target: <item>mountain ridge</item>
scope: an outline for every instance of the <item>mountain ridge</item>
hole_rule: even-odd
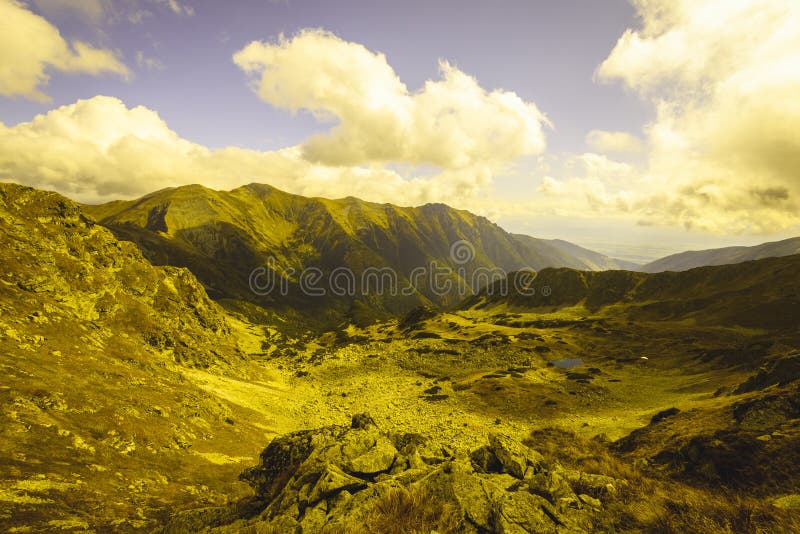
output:
[[[538,272],[531,285],[532,291],[525,293],[513,289],[524,285],[519,273],[510,273],[509,280],[496,282],[464,302],[461,308],[488,309],[505,306],[514,309],[541,309],[543,314],[566,308],[581,308],[595,314],[603,310],[641,320],[691,320],[698,324],[723,324],[754,328],[784,329],[796,327],[795,315],[800,307],[800,293],[795,286],[800,276],[800,255],[773,258],[767,258],[728,265],[699,267],[679,272],[644,273],[629,271],[578,271],[566,268],[546,269]]]
[[[652,273],[666,271],[684,271],[695,267],[725,265],[772,257],[780,257],[800,253],[800,236],[783,240],[768,242],[753,246],[737,246],[691,251],[686,251],[666,256],[645,264],[636,270]]]
[[[562,265],[592,269],[616,265],[612,259],[574,245],[571,253],[564,244],[510,234],[486,218],[439,203],[407,207],[367,202],[351,197],[336,199],[292,195],[266,184],[251,184],[228,191],[216,191],[197,185],[160,190],[131,201],[119,201],[83,208],[120,238],[136,242],[151,262],[187,267],[203,282],[212,298],[245,301],[283,310],[311,305],[293,276],[311,266],[327,273],[343,266],[358,274],[369,268],[392,268],[398,275],[398,286],[414,288],[407,295],[357,295],[354,299],[335,296],[312,302],[330,320],[348,316],[354,306],[365,305],[376,310],[378,315],[403,313],[418,305],[455,306],[461,297],[436,293],[429,280],[409,282],[415,269],[436,263],[450,269],[449,280],[468,285],[473,292],[480,288],[468,283],[478,269],[500,269],[504,271]],[[272,271],[288,273],[289,290],[287,296],[255,298],[248,284],[250,272],[272,261],[276,264]],[[466,242],[467,262],[453,258],[451,248],[458,242]]]

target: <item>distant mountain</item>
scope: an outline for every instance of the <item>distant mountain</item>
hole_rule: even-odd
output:
[[[613,258],[560,239],[541,239],[515,233],[514,237],[526,244],[532,249],[539,250],[543,252],[547,251],[549,259],[547,267],[566,267],[581,270],[599,271],[606,270],[637,270],[642,266],[634,262]]]
[[[785,257],[748,261],[731,265],[701,267],[681,272],[646,273],[626,271],[589,272],[562,268],[541,270],[532,281],[524,279],[520,273],[512,273],[507,281],[499,281],[464,302],[462,308],[514,310],[542,309],[545,314],[563,308],[582,306],[590,313],[597,313],[606,308],[613,308],[614,315],[642,321],[687,320],[699,325],[717,325],[796,330],[800,308],[800,291],[797,286],[800,275],[800,254]],[[525,292],[514,290],[517,287],[532,289]]]
[[[135,241],[153,264],[187,266],[203,283],[211,296],[228,303],[247,301],[284,314],[313,312],[318,321],[338,320],[344,315],[368,320],[386,314],[403,313],[420,304],[452,305],[464,298],[464,293],[437,290],[428,276],[414,278],[414,270],[434,264],[451,269],[450,280],[471,292],[480,288],[475,272],[499,268],[506,271],[567,265],[582,269],[620,267],[614,260],[570,244],[510,234],[485,218],[441,204],[408,207],[371,203],[350,197],[336,200],[291,195],[267,185],[252,184],[229,191],[215,191],[197,185],[161,190],[134,201],[119,201],[84,208],[121,239]],[[349,268],[358,278],[368,269],[392,268],[398,275],[396,293],[338,294],[328,291],[324,297],[310,296],[301,290],[300,271],[314,267],[324,274],[323,283],[336,268]],[[270,266],[270,273],[282,273],[286,280],[286,294],[255,295],[247,283],[254,268]],[[459,252],[466,256],[455,256],[451,248],[457,241],[467,241]]]
[[[800,236],[780,241],[765,243],[752,247],[740,246],[698,251],[689,251],[675,254],[658,259],[637,269],[643,272],[653,273],[667,271],[683,271],[697,267],[731,264],[772,257],[781,257],[800,253]]]

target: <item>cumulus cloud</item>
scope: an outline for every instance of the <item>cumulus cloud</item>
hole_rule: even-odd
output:
[[[638,169],[630,164],[612,159],[602,154],[588,152],[581,154],[566,154],[549,156],[549,161],[536,174],[542,174],[541,182],[536,191],[537,195],[527,205],[535,208],[532,212],[574,217],[591,217],[634,216],[633,212],[637,198],[636,191],[642,191],[647,186]]]
[[[641,208],[651,221],[671,223],[723,232],[768,232],[800,224],[800,180],[796,171],[800,168],[800,39],[800,4],[795,0],[633,0],[643,27],[626,31],[596,73],[600,80],[619,80],[653,102],[657,118],[648,126],[649,170],[653,183],[665,184],[657,194],[641,199]]]
[[[23,4],[14,0],[0,0],[0,18],[3,22],[3,29],[0,33],[0,95],[13,97],[18,96],[46,102],[50,98],[39,89],[49,82],[49,70],[54,69],[69,73],[83,73],[96,75],[105,72],[111,72],[127,78],[129,72],[126,66],[118,60],[112,51],[93,47],[89,44],[79,41],[66,42],[55,27],[42,17],[33,13]]]
[[[586,142],[590,147],[599,152],[606,153],[636,153],[641,151],[643,147],[641,140],[637,137],[627,132],[615,131],[593,130],[586,135]]]
[[[329,132],[309,138],[302,146],[303,157],[316,163],[340,166],[390,162],[417,164],[432,164],[448,170],[509,161],[519,156],[541,153],[545,147],[544,127],[550,123],[533,103],[525,102],[515,93],[503,90],[485,91],[476,80],[445,61],[440,62],[441,79],[428,81],[419,91],[411,92],[388,63],[385,56],[321,30],[304,30],[290,39],[281,36],[276,42],[252,42],[232,56],[234,62],[253,77],[254,86],[261,99],[274,106],[293,111],[306,110],[320,120],[339,121]]]
[[[155,112],[142,106],[129,108],[118,98],[99,96],[55,109],[12,127],[0,124],[0,178],[58,191],[88,203],[139,196],[163,187],[199,183],[224,190],[251,182],[264,182],[297,194],[332,197],[356,195],[367,200],[412,205],[444,200],[457,206],[477,197],[518,155],[537,154],[545,148],[543,128],[548,122],[535,106],[504,90],[486,91],[472,77],[443,62],[441,80],[428,82],[419,92],[411,93],[381,55],[321,31],[304,31],[291,40],[282,39],[274,44],[253,42],[235,55],[235,62],[249,72],[257,73],[256,87],[263,99],[283,109],[307,110],[322,120],[339,120],[330,132],[313,136],[300,145],[267,152],[231,147],[215,150],[179,137]],[[158,67],[140,52],[136,60],[141,68]]]
[[[200,183],[215,188],[226,189],[252,182],[264,182],[297,194],[332,197],[341,197],[354,194],[369,200],[410,205],[445,199],[455,202],[474,195],[491,180],[491,168],[478,164],[467,169],[447,169],[430,176],[403,177],[384,166],[333,167],[317,164],[304,159],[302,147],[290,147],[279,151],[265,152],[232,147],[213,150],[179,137],[154,111],[141,106],[129,108],[117,98],[98,96],[55,109],[28,122],[9,127],[0,123],[0,180],[15,181],[36,187],[55,190],[88,203],[139,196],[164,187]]]

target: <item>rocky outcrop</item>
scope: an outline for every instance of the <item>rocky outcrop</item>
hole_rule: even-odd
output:
[[[735,390],[733,394],[741,394],[764,389],[768,387],[776,385],[780,387],[795,381],[800,380],[800,351],[795,351],[784,357],[768,363],[762,366],[757,373],[738,386]]]
[[[615,479],[566,470],[557,463],[548,463],[537,451],[504,434],[491,434],[486,445],[470,453],[433,446],[427,438],[417,434],[382,432],[367,414],[354,416],[351,426],[333,426],[297,432],[275,438],[261,454],[259,464],[245,471],[240,477],[255,489],[254,498],[231,507],[188,511],[175,516],[163,532],[182,532],[207,528],[214,532],[236,532],[249,528],[267,532],[342,532],[383,531],[379,525],[395,524],[398,532],[408,529],[423,532],[584,532],[590,530],[592,515],[598,513]],[[425,499],[408,498],[402,511],[393,507],[399,496],[425,495]],[[576,495],[572,483],[579,484],[584,493]],[[585,494],[586,488],[598,487],[594,495]]]
[[[124,334],[139,338],[149,350],[173,356],[176,361],[192,366],[207,367],[235,358],[235,342],[222,309],[208,297],[203,287],[188,269],[173,267],[153,267],[133,243],[117,240],[113,234],[87,217],[76,203],[55,193],[5,183],[0,185],[0,280],[4,289],[0,302],[3,317],[0,321],[0,333],[22,329],[4,319],[37,314],[39,325],[53,325],[53,330],[63,333],[64,327],[56,323],[71,321],[91,325],[96,329],[107,329],[117,336]]]

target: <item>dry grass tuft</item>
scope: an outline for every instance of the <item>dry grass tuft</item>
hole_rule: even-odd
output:
[[[398,488],[390,490],[377,502],[365,523],[366,530],[370,532],[379,532],[387,534],[427,534],[432,531],[442,534],[459,532],[463,520],[457,507],[432,494],[423,488],[413,486],[409,488]]]
[[[556,461],[567,467],[585,472],[610,476],[628,481],[615,496],[607,495],[602,498],[605,512],[595,517],[595,531],[627,531],[667,533],[728,534],[751,533],[755,534],[800,532],[800,518],[790,512],[773,507],[768,500],[723,488],[706,485],[691,485],[658,473],[639,469],[626,459],[617,455],[601,440],[585,440],[566,430],[550,428],[534,431],[525,443],[538,450],[550,461]],[[584,488],[572,487],[577,493],[585,492]]]

